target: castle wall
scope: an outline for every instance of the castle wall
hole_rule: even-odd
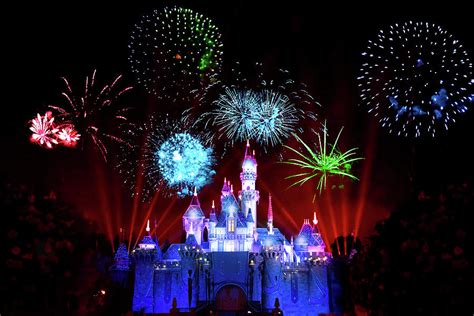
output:
[[[133,309],[136,313],[142,310],[146,313],[168,313],[172,306],[173,298],[177,298],[177,309],[184,310],[195,308],[199,302],[215,301],[216,294],[223,286],[231,284],[241,287],[254,306],[260,304],[264,310],[269,311],[274,308],[275,298],[279,298],[280,306],[285,315],[303,316],[329,312],[329,290],[327,265],[314,265],[307,263],[297,265],[281,263],[276,256],[252,256],[253,264],[249,265],[249,254],[245,252],[218,252],[209,254],[210,265],[204,264],[198,264],[193,256],[185,257],[180,262],[163,269],[162,262],[155,271],[153,261],[143,257],[137,263]],[[212,267],[207,274],[205,270]]]
[[[154,264],[153,266],[154,256],[155,251],[145,251],[145,253],[136,255],[135,276],[133,303],[132,302],[134,312],[138,312],[153,313],[153,297],[154,285],[153,281],[154,275]]]
[[[279,301],[282,309],[285,315],[296,316],[317,315],[320,313],[327,313],[329,310],[329,298],[327,288],[327,266],[309,266],[305,266],[301,270],[291,269],[285,269],[283,273],[283,277],[279,293]]]
[[[227,284],[235,284],[240,286],[246,293],[248,290],[248,281],[249,267],[248,263],[249,261],[248,252],[215,252],[210,254],[212,265],[211,277],[214,285],[213,294],[214,298],[219,288]]]
[[[188,307],[187,284],[187,279],[183,283],[181,269],[177,270],[155,270],[154,293],[154,313],[168,313],[172,307],[173,298],[176,298],[178,307]]]

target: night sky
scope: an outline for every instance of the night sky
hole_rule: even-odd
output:
[[[163,6],[177,4],[194,9],[213,19],[223,34],[225,63],[234,61],[249,62],[261,61],[269,68],[285,68],[290,70],[295,78],[307,84],[311,93],[323,106],[318,112],[320,118],[327,118],[329,126],[335,129],[345,126],[341,143],[344,148],[357,147],[366,159],[353,169],[362,181],[348,185],[344,190],[324,192],[317,204],[322,228],[327,240],[356,229],[357,208],[362,207],[360,233],[364,237],[371,233],[376,220],[382,219],[412,192],[422,189],[433,192],[449,183],[472,179],[472,157],[470,153],[474,128],[473,110],[468,111],[448,132],[434,139],[411,140],[393,136],[377,125],[376,120],[358,105],[356,78],[360,62],[360,52],[379,29],[392,23],[414,19],[437,23],[456,36],[473,56],[474,44],[470,9],[452,1],[442,6],[433,2],[426,4],[380,2],[374,5],[337,2],[332,5],[308,5],[309,1],[268,2],[264,1],[211,1],[167,2],[154,1],[139,4],[118,2],[101,6],[82,3],[54,5],[44,3],[32,5],[16,4],[4,12],[2,32],[3,62],[3,121],[0,132],[3,148],[0,176],[5,180],[28,184],[40,191],[52,188],[89,218],[104,222],[107,217],[114,234],[120,226],[129,227],[132,199],[111,164],[105,164],[96,152],[65,149],[48,151],[29,143],[28,120],[59,99],[62,86],[60,76],[66,76],[79,83],[97,67],[99,81],[106,82],[122,72],[127,83],[134,84],[127,62],[127,42],[132,27],[142,14]],[[257,148],[260,175],[256,185],[261,192],[259,215],[260,226],[265,223],[268,189],[273,194],[275,224],[288,234],[296,234],[304,218],[310,218],[315,207],[312,203],[313,188],[307,184],[300,190],[287,188],[290,183],[283,178],[290,172],[287,167],[277,164],[274,156],[266,155]],[[237,185],[244,143],[224,158],[213,185],[206,189],[200,198],[204,209],[208,210],[212,198],[217,200],[223,177],[227,176]],[[178,201],[166,215],[161,215],[171,201],[163,198],[159,200],[152,215],[161,219],[160,239],[179,240],[181,229],[164,229],[177,226],[189,200]],[[131,100],[139,118],[151,109],[161,110],[138,86]],[[142,224],[145,210],[141,210],[136,222]],[[414,174],[414,182],[409,181],[409,174]]]

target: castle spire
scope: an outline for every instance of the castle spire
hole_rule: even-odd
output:
[[[313,214],[313,223],[315,226],[319,223],[318,222],[316,215],[316,210]]]
[[[268,229],[269,230],[268,234],[271,235],[273,234],[273,212],[272,205],[271,194],[269,194],[269,198],[268,213],[268,217],[267,221]]]
[[[150,235],[150,221],[148,218],[147,223],[146,231],[148,235],[149,237]]]
[[[212,222],[216,223],[217,221],[217,217],[215,211],[215,204],[213,199],[212,204],[212,206],[209,218],[210,222]]]
[[[227,180],[225,177],[224,180],[223,186],[221,192],[222,192],[222,196],[227,196],[230,192],[230,181],[227,181]]]
[[[196,187],[195,186],[193,196],[191,201],[190,206],[196,206],[200,207],[200,203],[198,198],[197,191]]]
[[[245,217],[248,217],[248,211],[251,210],[254,222],[254,226],[256,225],[257,217],[257,203],[259,200],[259,192],[256,188],[257,172],[257,163],[256,159],[252,153],[250,149],[250,143],[251,142],[247,141],[244,158],[242,164],[242,171],[240,174],[241,185],[241,189],[238,193],[241,205],[241,209]]]

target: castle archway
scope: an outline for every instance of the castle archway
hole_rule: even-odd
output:
[[[234,284],[225,285],[218,290],[216,294],[216,310],[221,311],[235,312],[244,311],[247,309],[247,299],[244,290],[240,287]]]
[[[205,226],[202,233],[202,241],[206,242],[210,241],[208,239],[209,231],[207,226]]]

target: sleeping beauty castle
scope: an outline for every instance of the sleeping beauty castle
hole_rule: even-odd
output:
[[[202,209],[196,191],[182,217],[182,223],[186,236],[185,242],[171,245],[163,253],[157,240],[150,235],[149,224],[144,238],[129,256],[124,245],[118,249],[112,271],[115,276],[130,270],[133,275],[133,311],[148,314],[165,314],[175,311],[185,312],[190,311],[213,310],[223,314],[242,312],[270,312],[277,306],[286,315],[316,315],[337,310],[335,295],[339,288],[331,262],[331,254],[327,252],[317,224],[316,212],[312,221],[305,219],[297,236],[288,240],[275,225],[271,197],[266,212],[267,222],[266,227],[257,227],[257,210],[260,194],[256,189],[257,175],[257,162],[247,143],[240,176],[241,189],[236,196],[229,182],[224,180],[220,198],[220,208],[213,203],[208,218]]]

